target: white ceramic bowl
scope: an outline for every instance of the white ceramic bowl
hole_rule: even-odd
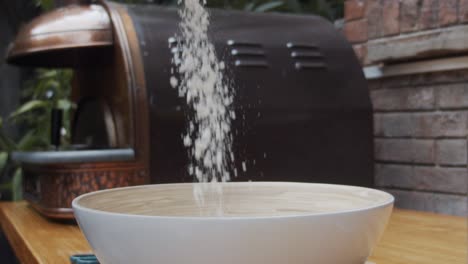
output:
[[[82,195],[72,202],[77,221],[101,263],[106,264],[132,263],[179,264],[363,264],[383,232],[391,213],[394,199],[390,194],[372,189],[349,186],[304,183],[266,182],[244,182],[222,184],[222,199],[207,199],[200,209],[193,198],[192,184],[174,184],[152,185],[105,190]],[[224,215],[219,215],[221,209]]]

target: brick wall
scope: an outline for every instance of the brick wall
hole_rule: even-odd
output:
[[[455,41],[444,43],[449,39],[465,38],[468,26],[468,0],[345,0],[345,22],[344,31],[346,36],[353,45],[362,62],[366,65],[391,60],[403,60],[415,57],[439,56],[449,54],[457,54],[461,50],[466,51],[466,44]],[[439,42],[434,41],[437,37],[441,38]],[[435,43],[436,47],[427,46]],[[405,45],[406,49],[397,48]]]
[[[375,181],[377,186],[394,194],[396,198],[396,205],[400,207],[458,215],[466,215],[468,204],[467,136],[468,132],[468,70],[453,71],[396,76],[369,81],[369,87],[374,109],[375,159]],[[353,46],[363,65],[384,64],[401,64],[415,60],[426,60],[457,55],[468,52],[468,24],[468,0],[346,0],[345,5],[345,18],[344,33]]]
[[[396,196],[398,206],[406,208],[426,210],[450,214],[462,215],[466,214],[467,202],[468,177],[466,165],[467,157],[468,111],[468,71],[457,71],[388,78],[369,82],[374,110],[375,158],[375,179],[376,185],[389,191]]]

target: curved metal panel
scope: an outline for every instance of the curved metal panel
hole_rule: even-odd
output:
[[[235,159],[238,177],[234,180],[267,180],[321,182],[369,186],[373,185],[373,141],[372,108],[366,82],[360,65],[350,45],[331,23],[319,17],[277,14],[265,14],[210,10],[211,26],[209,33],[219,57],[227,66],[226,74],[234,85],[236,94],[234,104],[237,118],[233,123]],[[186,171],[188,160],[181,138],[185,128],[184,117],[190,112],[183,99],[178,97],[178,92],[170,86],[172,52],[177,52],[175,35],[179,32],[177,9],[148,6],[128,6],[128,11],[135,25],[144,64],[150,119],[151,176],[154,182],[193,181]],[[248,170],[243,170],[243,162]]]
[[[113,37],[111,24],[109,16],[106,11],[102,6],[96,5],[80,6],[74,5],[55,10],[38,17],[22,28],[18,34],[15,40],[10,46],[7,55],[7,61],[10,63],[29,66],[58,66],[62,67],[83,65],[88,63],[99,64],[102,60],[100,58],[107,48],[113,45]]]

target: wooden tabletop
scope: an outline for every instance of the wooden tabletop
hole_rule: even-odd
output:
[[[21,263],[28,264],[70,263],[69,259],[71,255],[82,253],[88,253],[92,250],[77,225],[50,221],[40,215],[31,207],[25,202],[0,202],[0,225],[15,253]]]
[[[375,249],[370,260],[378,264],[466,264],[468,260],[468,236],[467,219],[462,217],[449,216],[430,213],[398,209],[394,209],[390,221],[384,234],[381,240]]]
[[[393,213],[388,227],[370,259],[377,264],[435,264],[448,263],[452,264],[467,263],[467,252],[468,248],[467,241],[467,220],[461,217],[447,216],[428,213],[396,209]],[[89,245],[76,225],[66,224],[50,221],[42,217],[25,202],[10,203],[2,202],[0,206],[0,224],[2,228],[20,261],[27,264],[44,263],[69,263],[69,257],[74,254],[91,252]]]

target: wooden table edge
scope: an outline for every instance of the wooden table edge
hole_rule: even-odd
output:
[[[30,264],[41,264],[36,260],[40,259],[34,254],[30,244],[22,238],[21,234],[19,233],[17,229],[12,222],[8,220],[9,218],[7,214],[6,215],[6,210],[1,209],[4,203],[0,202],[0,226],[12,248],[14,251],[15,255],[21,263]]]

